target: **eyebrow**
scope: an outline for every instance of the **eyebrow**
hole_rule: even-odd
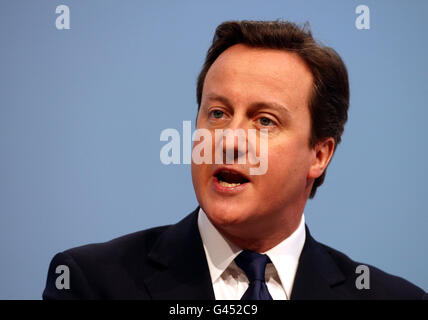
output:
[[[261,101],[259,102],[254,102],[250,104],[250,108],[253,112],[256,109],[266,108],[269,109],[273,109],[280,113],[282,116],[287,117],[287,118],[291,116],[291,112],[290,111],[285,105],[275,102],[269,102]],[[218,101],[224,104],[230,108],[232,104],[227,97],[220,95],[212,93],[207,95],[207,100],[213,100]]]

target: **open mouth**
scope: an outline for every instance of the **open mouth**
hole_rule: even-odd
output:
[[[230,187],[228,188],[236,187],[238,186],[249,182],[249,179],[243,174],[237,171],[228,169],[221,169],[215,172],[214,176],[216,177],[219,184],[224,187]]]

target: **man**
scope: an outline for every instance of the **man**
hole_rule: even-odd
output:
[[[193,184],[200,207],[177,224],[145,230],[104,243],[94,244],[68,250],[55,256],[50,265],[46,288],[43,294],[44,299],[313,299],[421,299],[426,296],[423,290],[405,280],[385,273],[374,267],[368,266],[367,283],[358,283],[356,270],[359,265],[345,255],[314,240],[305,225],[303,211],[308,198],[312,198],[324,179],[327,167],[340,140],[347,117],[349,101],[349,87],[346,67],[336,52],[315,42],[309,30],[288,22],[274,22],[236,21],[222,23],[217,29],[197,83],[197,98],[198,104],[197,129],[203,129],[212,134],[212,156],[219,150],[224,161],[228,153],[233,155],[232,161],[192,163]],[[267,169],[264,174],[252,175],[249,170],[256,165],[238,160],[247,159],[249,151],[238,148],[237,137],[231,144],[215,137],[215,130],[255,130],[258,144],[267,141]],[[70,271],[70,288],[58,288],[56,268],[64,264]],[[194,148],[202,142],[195,141]],[[259,146],[255,154],[262,152]]]

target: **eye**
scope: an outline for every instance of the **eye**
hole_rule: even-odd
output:
[[[223,117],[224,116],[224,112],[220,110],[217,109],[210,112],[210,113],[214,118],[219,119]]]
[[[259,123],[263,126],[270,126],[275,125],[274,121],[266,117],[262,117],[258,119]]]

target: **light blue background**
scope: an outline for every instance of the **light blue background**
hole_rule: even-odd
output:
[[[78,245],[103,241],[145,228],[177,222],[197,206],[188,165],[163,166],[158,158],[161,147],[160,132],[166,128],[176,128],[181,132],[182,120],[195,120],[196,110],[195,85],[197,76],[217,25],[228,19],[288,19],[295,22],[310,21],[315,37],[338,51],[348,66],[351,88],[351,106],[343,140],[328,171],[326,182],[319,190],[315,199],[309,202],[305,212],[307,222],[315,238],[346,253],[353,259],[374,265],[386,271],[404,277],[428,291],[427,219],[427,141],[428,43],[426,18],[428,14],[428,1],[214,1],[81,1],[61,0],[57,1],[0,1],[0,299],[40,299],[44,288],[49,262],[55,253]],[[61,4],[69,5],[71,12],[71,30],[58,31],[55,27],[55,7]],[[367,4],[371,11],[371,30],[357,30],[355,7],[360,4]]]

